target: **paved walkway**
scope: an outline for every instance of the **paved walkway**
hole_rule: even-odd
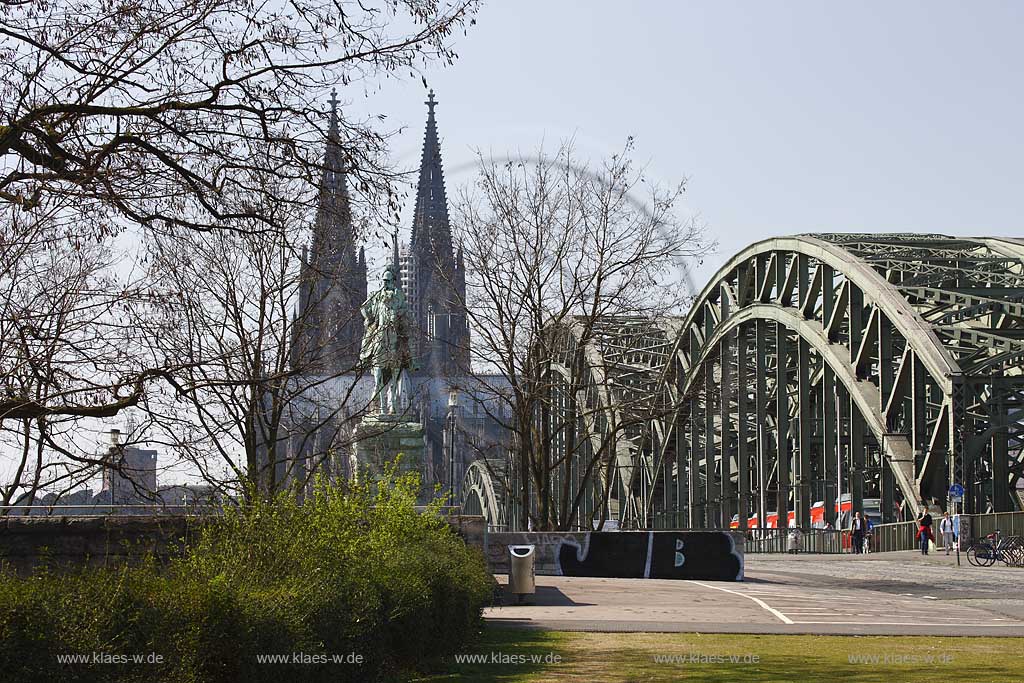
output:
[[[853,634],[988,635],[1024,636],[1024,569],[1002,567],[976,568],[965,563],[957,568],[952,557],[905,552],[861,556],[753,555],[746,557],[746,579],[743,583],[565,577],[537,577],[538,593],[528,604],[493,607],[484,612],[489,622],[506,626],[581,631],[636,631]]]

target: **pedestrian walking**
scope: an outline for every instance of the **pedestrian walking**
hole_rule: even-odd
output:
[[[852,523],[852,536],[851,541],[852,551],[856,554],[861,554],[863,550],[863,545],[866,529],[865,521],[862,517],[860,511],[856,511]]]
[[[932,529],[933,520],[928,509],[927,502],[922,501],[922,511],[917,521],[918,525],[917,535],[920,545],[922,555],[928,555],[929,543],[934,541],[934,537]]]
[[[799,528],[795,527],[788,532],[787,553],[796,554],[800,552],[802,541],[802,532]]]
[[[946,555],[949,555],[954,542],[954,524],[950,516],[948,511],[944,513],[939,525],[939,530],[941,534],[946,553]]]

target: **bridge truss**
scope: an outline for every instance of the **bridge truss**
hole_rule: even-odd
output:
[[[857,510],[866,498],[877,498],[883,519],[917,513],[923,499],[945,507],[950,483],[962,483],[967,491],[962,509],[1003,511],[1022,508],[1016,487],[1024,472],[1024,240],[901,234],[819,234],[770,239],[753,245],[733,257],[700,292],[686,318],[655,321],[608,319],[588,350],[593,396],[606,416],[581,427],[597,445],[602,428],[646,411],[650,418],[627,429],[595,472],[583,525],[603,504],[622,527],[720,527],[755,514],[762,520],[772,511],[792,512],[798,525],[809,526],[816,501],[831,511],[841,496],[849,496]]]

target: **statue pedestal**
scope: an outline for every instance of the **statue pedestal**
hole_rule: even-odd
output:
[[[414,471],[422,476],[425,446],[423,424],[409,420],[410,415],[397,415],[379,414],[365,416],[356,427],[354,433],[354,452],[351,459],[353,478],[360,483],[379,481],[386,465],[401,455],[398,468],[399,475]]]

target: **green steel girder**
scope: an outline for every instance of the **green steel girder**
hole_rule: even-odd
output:
[[[838,492],[860,494],[866,463],[864,449],[873,442],[882,454],[884,465],[875,482],[876,490],[887,478],[893,480],[912,511],[924,496],[945,504],[945,491],[951,481],[975,478],[975,498],[991,497],[997,510],[1021,506],[1009,493],[1021,470],[1020,391],[1024,384],[1024,245],[1016,240],[950,238],[938,235],[808,235],[768,240],[745,249],[721,269],[700,294],[681,328],[702,330],[689,344],[676,344],[679,361],[686,377],[702,375],[701,366],[719,363],[712,351],[726,333],[757,340],[746,350],[756,358],[747,371],[758,376],[774,365],[774,375],[750,388],[744,406],[757,406],[751,413],[722,413],[716,425],[689,439],[701,443],[706,457],[722,458],[735,450],[723,436],[722,421],[768,425],[765,401],[775,402],[772,444],[759,435],[750,441],[757,449],[751,483],[750,499],[733,507],[763,510],[763,492],[775,472],[776,508],[790,510],[804,524],[811,499],[832,501]],[[763,320],[775,333],[750,335]],[[845,484],[831,485],[842,460]],[[698,429],[703,421],[684,419],[680,423]],[[974,475],[982,465],[989,479]],[[787,383],[781,394],[770,384]],[[727,295],[728,315],[719,314]],[[736,386],[720,388],[723,394],[736,391]],[[845,402],[853,413],[842,415]],[[786,362],[778,363],[779,348]]]
[[[579,426],[596,443],[602,429],[626,419],[638,422],[615,443],[613,466],[598,471],[593,495],[612,478],[612,508],[625,528],[727,526],[734,513],[744,526],[747,515],[792,512],[801,525],[810,524],[811,505],[822,500],[827,510],[844,494],[859,508],[864,498],[903,499],[906,515],[917,511],[924,496],[943,506],[951,482],[965,483],[968,509],[981,509],[989,498],[997,512],[1022,507],[1012,488],[1024,474],[1024,240],[901,234],[814,234],[769,239],[750,246],[729,260],[697,295],[687,316],[657,320],[612,316],[562,335],[567,360],[585,336],[589,383],[586,400],[604,416]]]
[[[507,503],[503,482],[508,473],[505,472],[506,466],[504,462],[480,459],[471,463],[465,473],[462,488],[463,495],[462,506],[465,514],[482,516],[487,520],[490,531],[507,531],[509,521],[506,516],[507,512]]]

